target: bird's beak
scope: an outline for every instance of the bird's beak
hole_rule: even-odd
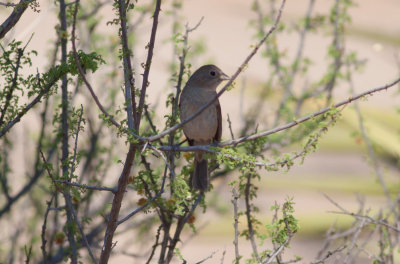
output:
[[[220,80],[230,80],[230,77],[224,73],[221,73],[220,78]]]

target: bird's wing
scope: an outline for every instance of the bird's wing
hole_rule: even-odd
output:
[[[222,132],[222,118],[221,107],[218,99],[217,99],[215,107],[216,107],[217,115],[218,125],[216,133],[214,137],[214,141],[220,142],[219,141],[221,140]]]
[[[194,145],[194,140],[189,138],[185,133],[184,129],[183,132],[187,140],[189,145],[192,146]],[[179,103],[178,105],[180,110],[181,108],[182,96],[184,91],[186,87],[186,85],[183,90],[181,92],[179,99]]]

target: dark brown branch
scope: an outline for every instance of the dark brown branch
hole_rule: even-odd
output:
[[[61,91],[61,153],[62,175],[64,177],[68,177],[67,180],[70,181],[71,180],[68,176],[69,140],[68,125],[69,98],[68,100],[68,79],[66,74],[62,76]],[[73,209],[72,200],[69,187],[63,191],[64,200],[65,198],[67,223],[66,224],[67,236],[69,244],[71,251],[70,258],[72,264],[78,264],[78,258],[77,245],[76,243],[73,225]],[[59,13],[60,25],[60,29],[64,32],[68,31],[67,30],[66,5],[65,0],[60,0],[60,9]],[[66,65],[67,61],[67,37],[61,37],[61,63]]]
[[[50,211],[50,207],[52,203],[55,196],[55,194],[53,194],[50,200],[50,201],[45,202],[47,203],[47,207],[46,211],[44,215],[44,219],[42,227],[41,236],[42,246],[41,244],[41,249],[43,257],[43,260],[46,264],[48,256],[46,250],[46,242],[47,242],[45,234],[46,233],[47,219],[48,215]]]
[[[29,5],[29,3],[33,1],[34,0],[22,0],[16,5],[15,5],[14,9],[11,15],[1,24],[0,29],[0,39],[1,39],[14,27],[21,17],[22,15],[26,10]]]
[[[115,231],[117,227],[118,217],[120,210],[122,202],[126,189],[128,182],[129,175],[133,164],[134,156],[135,158],[136,149],[131,143],[126,157],[123,170],[119,179],[118,184],[118,188],[113,199],[112,206],[108,221],[101,254],[99,263],[102,264],[108,263],[109,258],[111,253],[113,243],[112,241]]]
[[[153,16],[153,22],[152,27],[149,44],[148,45],[148,52],[146,62],[144,66],[145,68],[143,75],[142,87],[140,92],[140,96],[138,108],[136,114],[136,116],[137,114],[135,127],[137,131],[139,129],[142,113],[144,107],[146,92],[147,87],[149,83],[148,82],[149,76],[152,60],[154,47],[158,23],[158,19],[161,8],[161,0],[157,0],[156,3],[155,10]]]
[[[122,55],[124,75],[125,97],[126,108],[128,124],[128,128],[133,131],[134,126],[137,122],[136,108],[135,97],[135,80],[133,74],[131,59],[131,52],[128,45],[127,20],[127,16],[126,12],[127,8],[125,0],[119,0],[118,2],[119,14],[121,43],[122,49]]]

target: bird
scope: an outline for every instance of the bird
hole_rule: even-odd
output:
[[[228,80],[231,78],[214,65],[204,65],[195,71],[188,80],[181,93],[179,102],[180,116],[181,122],[195,113],[203,106],[212,100],[217,94],[216,90],[218,85],[224,80]],[[193,119],[183,125],[183,132],[190,146],[206,145],[221,141],[222,121],[221,108],[218,98],[210,106]],[[199,190],[203,192],[208,190],[209,186],[208,160],[204,158],[205,151],[195,150],[194,161],[194,170],[191,175],[189,184],[192,189]]]

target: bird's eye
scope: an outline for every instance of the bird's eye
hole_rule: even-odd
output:
[[[216,74],[216,72],[214,71],[210,71],[210,75],[213,76],[217,75]]]

